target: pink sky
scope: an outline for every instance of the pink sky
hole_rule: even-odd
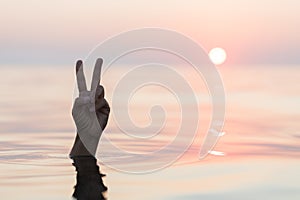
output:
[[[227,64],[300,64],[298,53],[300,49],[300,35],[298,30],[300,26],[300,18],[298,13],[300,4],[297,0],[276,1],[268,0],[242,0],[180,1],[176,0],[154,1],[141,0],[137,1],[130,0],[126,1],[91,1],[65,0],[45,1],[31,0],[27,1],[5,0],[0,2],[1,11],[0,16],[1,33],[0,40],[1,45],[0,64],[13,64],[54,63],[62,64],[69,63],[79,57],[85,57],[90,50],[103,40],[110,36],[127,30],[144,27],[158,27],[176,30],[192,38],[208,50],[214,47],[219,46],[227,50],[228,58]]]

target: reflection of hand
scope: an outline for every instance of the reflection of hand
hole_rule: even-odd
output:
[[[76,176],[76,184],[74,188],[75,189],[73,195],[74,198],[80,200],[90,200],[88,199],[95,200],[107,199],[104,196],[104,192],[108,189],[104,184],[102,178],[104,174],[99,173],[99,167],[97,164],[97,160],[92,156],[85,156],[83,157],[74,157],[73,160],[73,164],[76,168],[77,175]]]
[[[102,131],[106,126],[110,110],[109,106],[107,102],[104,98],[104,89],[100,84],[99,86],[102,63],[102,59],[97,59],[94,70],[92,80],[91,89],[89,92],[87,89],[85,78],[83,71],[82,61],[77,61],[76,65],[76,69],[77,81],[79,92],[79,96],[75,100],[72,111],[72,115],[77,128],[77,134],[75,142],[70,154],[71,156],[86,155],[95,155],[95,154]]]

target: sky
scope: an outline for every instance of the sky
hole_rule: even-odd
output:
[[[25,1],[9,0],[0,0],[0,6],[1,10],[0,15],[1,32],[0,37],[0,65],[20,65],[24,66],[37,64],[64,65],[72,63],[79,58],[83,58],[99,43],[111,36],[128,30],[145,27],[159,27],[177,31],[191,38],[201,45],[208,51],[215,47],[222,47],[227,51],[228,59],[225,64],[238,65],[260,64],[271,65],[300,65],[300,30],[300,17],[299,12],[300,2],[296,0],[195,0],[186,1],[176,0],[155,1],[151,0],[129,0],[125,1],[91,0],[86,1],[72,0],[55,0],[49,1],[29,0]]]

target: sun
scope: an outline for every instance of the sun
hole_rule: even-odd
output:
[[[226,60],[227,56],[225,50],[223,48],[217,47],[212,49],[211,49],[209,53],[209,57],[212,62],[216,65],[218,65],[223,64]]]

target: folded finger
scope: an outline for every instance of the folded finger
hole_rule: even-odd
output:
[[[98,85],[96,91],[96,99],[99,99],[104,98],[104,93],[105,95],[104,90],[104,89],[102,85]]]

